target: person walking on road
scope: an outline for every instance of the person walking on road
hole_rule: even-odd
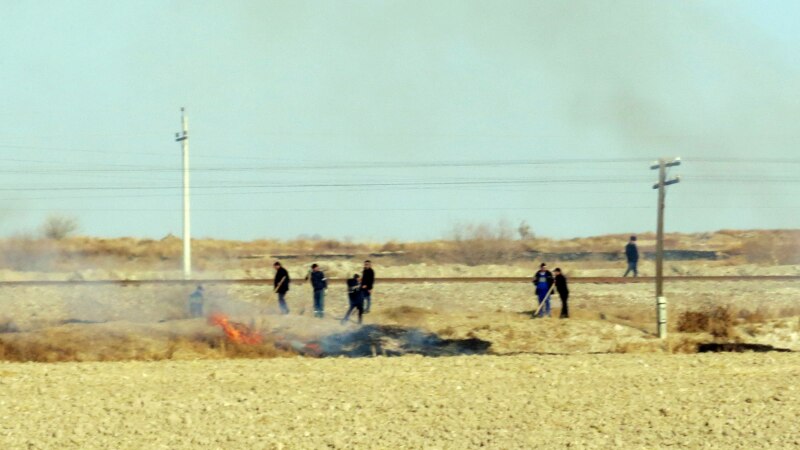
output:
[[[559,318],[566,319],[564,318],[569,318],[568,299],[569,295],[569,291],[567,283],[567,279],[562,273],[561,268],[555,268],[553,272],[554,274],[554,282],[556,287],[556,291],[558,291],[561,301],[562,307]]]
[[[637,238],[635,235],[631,235],[628,243],[625,248],[626,257],[627,259],[628,265],[627,269],[622,277],[627,277],[628,273],[632,271],[633,273],[633,277],[638,277],[638,273],[637,266],[639,258],[639,254],[638,249],[636,244]]]
[[[362,293],[362,288],[358,278],[360,278],[358,274],[354,274],[352,278],[348,279],[347,282],[349,305],[349,309],[340,323],[344,324],[349,321],[350,314],[355,310],[358,310],[358,323],[361,324],[364,311],[364,300],[365,298]]]
[[[375,279],[375,275],[374,271],[371,267],[371,261],[369,260],[364,261],[364,266],[361,278],[361,294],[364,299],[364,313],[369,313],[371,306],[371,291],[372,291]]]
[[[311,271],[309,276],[313,291],[314,312],[314,316],[320,318],[324,318],[324,303],[325,291],[327,288],[327,279],[324,273],[320,270],[318,265],[315,262],[311,267]]]
[[[544,302],[544,306],[539,308],[539,312],[538,317],[544,317],[544,315],[551,316],[550,290],[554,282],[553,274],[548,270],[545,263],[541,263],[539,271],[534,276],[533,283],[536,287],[536,293],[540,307]]]
[[[278,296],[278,300],[281,314],[289,314],[289,310],[285,298],[286,294],[289,290],[290,278],[287,270],[282,267],[281,263],[276,261],[273,266],[276,271],[274,281],[274,291]]]

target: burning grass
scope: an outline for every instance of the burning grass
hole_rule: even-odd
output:
[[[255,345],[261,344],[263,340],[262,334],[242,323],[228,320],[230,319],[225,315],[220,313],[214,313],[209,318],[209,323],[213,325],[218,325],[222,330],[225,335],[227,341],[234,344]]]
[[[341,332],[327,332],[314,336],[296,336],[285,330],[274,329],[266,333],[220,314],[213,314],[206,323],[200,319],[181,321],[171,324],[137,324],[118,322],[92,323],[73,323],[31,332],[3,334],[0,338],[0,360],[16,362],[46,362],[126,361],[133,360],[151,361],[201,359],[244,358],[271,358],[302,355],[313,357],[346,356],[355,357],[418,354],[429,356],[445,356],[486,353],[492,343],[475,338],[461,339],[442,338],[435,334],[416,328],[393,325],[368,325]],[[299,324],[298,332],[309,324]]]
[[[0,339],[0,360],[19,362],[120,361],[136,360],[151,361],[178,359],[261,358],[279,357],[296,355],[295,351],[279,348],[272,339],[263,339],[256,344],[231,341],[216,330],[210,328],[171,331],[158,326],[136,325],[121,323],[106,323],[102,324],[73,324],[33,332],[4,334]]]

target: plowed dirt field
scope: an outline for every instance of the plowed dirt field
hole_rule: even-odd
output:
[[[800,447],[800,354],[741,354],[648,355],[492,356],[368,358],[184,361],[35,364],[0,364],[0,448],[117,448],[121,449],[190,448],[246,449],[301,448],[449,448],[710,448],[739,449]]]

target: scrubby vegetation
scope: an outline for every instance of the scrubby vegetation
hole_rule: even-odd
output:
[[[616,252],[622,258],[622,250],[629,234],[621,234],[559,240],[533,236],[529,229],[522,232],[504,224],[492,225],[481,224],[455,226],[446,239],[418,242],[355,242],[317,237],[287,240],[264,239],[251,241],[222,240],[206,238],[193,240],[194,265],[200,269],[214,269],[230,266],[232,260],[283,258],[374,257],[398,264],[419,263],[506,264],[527,259],[538,253]],[[38,270],[69,269],[78,263],[81,267],[122,263],[135,266],[145,266],[155,270],[174,266],[181,256],[182,241],[172,234],[158,240],[133,238],[106,238],[74,236],[58,232],[58,238],[38,238],[30,236],[17,236],[0,240],[0,267],[15,270]],[[664,247],[670,249],[714,251],[735,263],[778,264],[800,264],[800,230],[744,231],[723,230],[715,233],[667,234]],[[655,245],[654,234],[640,232],[638,244],[641,252],[653,252]]]

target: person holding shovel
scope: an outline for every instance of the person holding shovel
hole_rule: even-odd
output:
[[[312,285],[314,306],[314,316],[318,318],[324,318],[324,303],[325,291],[327,288],[327,279],[323,271],[319,268],[318,264],[315,263],[311,265],[311,271],[308,276]]]
[[[287,270],[283,268],[280,262],[276,261],[273,265],[276,272],[274,280],[274,288],[273,292],[277,294],[281,314],[289,314],[289,310],[285,298],[286,294],[289,290],[290,278]]]
[[[533,282],[536,288],[536,292],[539,306],[536,311],[534,317],[544,317],[545,313],[549,318],[551,315],[551,311],[550,296],[554,282],[553,274],[548,270],[545,263],[541,263],[539,271],[534,275]]]
[[[358,274],[354,274],[353,277],[347,280],[348,295],[349,301],[349,309],[340,323],[344,324],[349,321],[350,314],[355,310],[358,310],[358,323],[361,324],[364,311],[364,302],[365,298],[362,294]]]

